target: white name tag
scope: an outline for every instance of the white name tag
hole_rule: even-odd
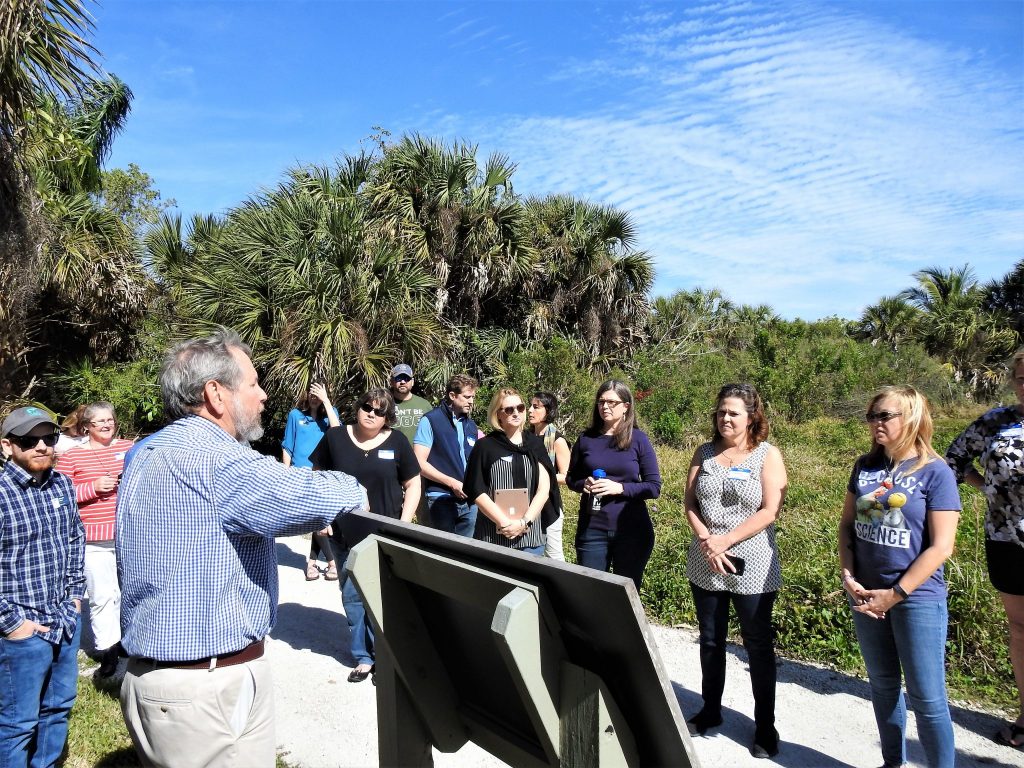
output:
[[[510,463],[513,461],[513,457],[510,455],[508,456],[504,456],[500,457],[501,460]]]
[[[118,460],[123,460],[125,456],[125,452],[119,452],[115,454],[115,459]]]
[[[752,471],[750,468],[736,467],[731,467],[728,471],[728,479],[735,481],[745,482],[750,479],[752,475]]]
[[[1017,438],[1024,437],[1024,427],[1020,424],[1014,424],[1000,429],[999,434],[1000,437],[1009,438]]]
[[[383,449],[378,451],[378,457],[383,460],[394,460],[395,454],[393,450],[387,449],[388,450]]]
[[[476,440],[475,438],[466,438],[467,443],[472,447],[475,446]]]

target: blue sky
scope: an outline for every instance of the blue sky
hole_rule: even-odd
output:
[[[398,136],[409,131],[479,144],[481,163],[489,152],[505,153],[519,166],[513,184],[523,194],[570,193],[628,210],[639,227],[639,247],[655,257],[657,295],[693,287],[718,288],[736,302],[771,305],[785,317],[858,316],[864,307],[913,283],[912,272],[925,267],[971,264],[982,281],[1004,275],[1024,254],[1024,1],[726,2],[184,2],[177,0],[108,0],[92,9],[105,68],[127,82],[135,94],[132,114],[108,165],[139,164],[184,214],[221,212],[280,180],[286,168],[299,164],[327,164],[360,148],[378,125]]]

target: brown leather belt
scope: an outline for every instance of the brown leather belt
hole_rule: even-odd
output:
[[[132,657],[131,661],[150,666],[154,669],[169,668],[192,670],[211,670],[221,667],[227,667],[245,663],[260,658],[264,655],[264,640],[261,639],[238,651],[191,661],[163,661],[141,657]]]

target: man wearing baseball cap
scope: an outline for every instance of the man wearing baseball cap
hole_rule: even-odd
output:
[[[390,387],[396,405],[397,419],[396,428],[406,436],[412,445],[420,419],[434,407],[428,401],[421,397],[413,394],[415,379],[412,367],[404,362],[394,366],[391,372]]]
[[[59,760],[67,737],[69,715],[77,694],[77,655],[80,639],[80,608],[85,589],[84,563],[85,533],[79,514],[71,479],[52,470],[58,427],[48,412],[38,407],[21,407],[10,413],[0,426],[0,444],[10,459],[0,472],[0,765],[54,766]]]

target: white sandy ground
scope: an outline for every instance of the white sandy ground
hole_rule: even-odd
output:
[[[280,600],[278,622],[267,645],[275,682],[278,750],[288,763],[303,768],[349,768],[377,766],[376,689],[369,680],[354,685],[346,681],[352,662],[348,652],[347,630],[337,582],[304,581],[303,570],[310,540],[305,536],[279,540]],[[882,762],[866,681],[808,664],[779,660],[776,724],[782,741],[780,752],[773,760],[754,760],[748,750],[753,731],[753,708],[743,648],[730,647],[722,726],[706,737],[692,737],[703,768],[782,765],[791,768],[874,768]],[[1024,767],[1024,752],[995,744],[990,737],[1002,724],[1002,717],[952,704],[958,767]],[[663,664],[674,685],[683,716],[689,717],[700,708],[700,670],[695,630],[654,626],[653,630]],[[433,752],[437,768],[485,768],[506,765],[471,743],[455,754]],[[911,714],[909,732],[910,765],[924,765]]]

